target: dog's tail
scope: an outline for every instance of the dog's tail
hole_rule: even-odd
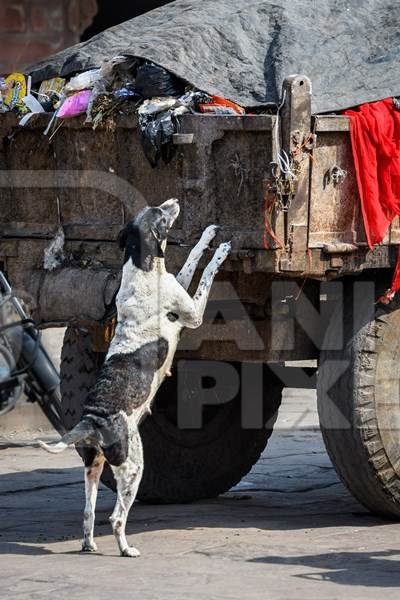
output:
[[[64,435],[58,443],[51,445],[39,440],[38,441],[39,446],[50,453],[57,454],[61,453],[69,447],[82,441],[85,441],[96,437],[96,432],[93,423],[88,419],[82,419],[72,430]]]

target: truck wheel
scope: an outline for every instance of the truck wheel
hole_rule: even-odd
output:
[[[400,517],[400,395],[399,391],[400,373],[400,302],[395,300],[388,306],[375,307],[366,297],[357,299],[356,316],[363,321],[354,327],[352,310],[353,302],[350,294],[345,294],[343,351],[327,350],[322,352],[318,377],[318,406],[321,428],[327,451],[340,478],[356,498],[372,512],[385,517]],[[333,316],[326,333],[325,348],[330,347],[341,326],[342,318],[338,310]]]
[[[64,424],[67,430],[71,430],[79,421],[82,415],[83,403],[87,394],[96,382],[96,376],[99,369],[103,363],[105,357],[105,353],[95,353],[91,348],[89,335],[86,331],[70,327],[66,329],[64,337],[61,355],[60,376],[61,378],[60,387],[62,398],[62,409]]]
[[[145,469],[138,495],[140,500],[153,503],[179,503],[214,497],[229,490],[246,474],[257,461],[264,449],[271,434],[281,400],[282,384],[265,365],[264,376],[267,391],[264,406],[264,421],[267,427],[260,429],[243,429],[241,423],[241,404],[238,398],[219,406],[207,407],[203,419],[203,428],[199,430],[180,430],[176,425],[176,397],[174,376],[165,381],[159,392],[151,415],[143,422],[141,429],[145,459]],[[69,429],[78,422],[81,414],[81,406],[86,394],[95,381],[97,371],[104,359],[104,355],[97,355],[91,351],[88,334],[79,330],[70,328],[66,331],[62,353],[61,384],[65,424]],[[116,488],[110,468],[103,472],[102,482],[112,489]]]

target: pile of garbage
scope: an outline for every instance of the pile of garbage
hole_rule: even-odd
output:
[[[161,158],[166,164],[172,159],[174,151],[172,142],[173,136],[179,129],[179,117],[190,112],[195,114],[240,116],[245,114],[247,110],[237,104],[219,96],[213,96],[198,90],[162,67],[146,60],[117,56],[111,60],[102,62],[101,67],[76,74],[69,79],[55,77],[33,86],[31,77],[20,73],[13,73],[4,78],[0,78],[0,113],[15,112],[20,116],[19,125],[24,127],[35,114],[50,113],[51,117],[44,133],[51,138],[62,125],[64,120],[86,114],[85,122],[96,128],[124,106],[124,112],[137,115],[142,144],[146,155],[152,166],[156,166]]]

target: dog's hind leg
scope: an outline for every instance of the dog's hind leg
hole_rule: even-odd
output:
[[[122,465],[117,467],[113,466],[112,469],[117,485],[117,501],[113,512],[110,518],[114,534],[118,544],[121,556],[132,557],[136,557],[140,556],[140,552],[134,547],[129,545],[125,535],[126,524],[130,508],[135,500],[143,472],[143,449],[138,431],[130,441],[127,460]]]
[[[93,552],[97,551],[97,547],[94,541],[94,533],[95,511],[98,489],[100,479],[104,465],[104,456],[101,454],[97,454],[91,464],[85,466],[85,490],[86,500],[84,512],[84,519],[83,523],[84,537],[82,545],[82,552]]]
[[[211,225],[205,229],[199,241],[190,253],[186,261],[176,278],[182,287],[187,291],[193,279],[194,274],[197,268],[201,258],[206,250],[209,248],[209,245],[216,235],[219,227],[215,225]]]

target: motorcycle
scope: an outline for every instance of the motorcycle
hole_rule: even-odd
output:
[[[14,409],[20,398],[25,394],[28,402],[37,402],[40,407],[54,428],[61,434],[65,433],[62,416],[60,388],[60,376],[44,347],[41,341],[41,336],[33,320],[28,317],[19,300],[13,293],[12,289],[4,274],[0,270],[0,417]]]

